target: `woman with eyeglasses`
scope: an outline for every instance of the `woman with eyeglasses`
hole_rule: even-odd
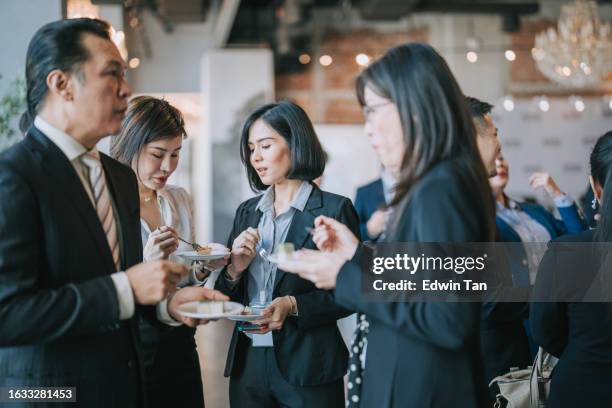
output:
[[[486,171],[477,149],[475,130],[462,92],[443,58],[428,44],[410,43],[393,48],[363,71],[357,79],[357,96],[366,116],[365,131],[378,153],[397,168],[397,186],[390,207],[391,215],[381,242],[387,244],[407,242],[424,243],[485,242],[494,240],[494,207]],[[299,251],[292,262],[279,266],[314,282],[320,288],[333,288],[336,303],[361,313],[351,349],[347,407],[485,407],[487,398],[479,344],[480,302],[428,302],[405,299],[401,301],[368,301],[361,286],[372,272],[361,263],[370,253],[346,227],[336,220],[318,217],[313,241],[324,251]]]
[[[178,238],[194,243],[195,238],[190,195],[183,188],[166,183],[178,166],[183,139],[187,136],[183,116],[179,110],[164,100],[148,96],[139,96],[130,101],[120,134],[112,139],[111,156],[131,167],[137,176],[140,196],[141,236],[144,249],[143,260],[148,261],[166,259],[191,264],[175,254],[182,251],[191,251],[192,247]],[[204,407],[202,379],[194,336],[195,329],[186,325],[173,328],[156,327],[142,318],[139,325],[145,368],[145,392],[148,406],[155,407],[180,406],[178,407]],[[203,286],[212,270],[217,269],[228,263],[226,258],[203,264],[194,264],[187,279],[180,282],[179,286]],[[212,248],[225,249],[223,245],[211,243]]]
[[[326,157],[308,116],[298,105],[285,101],[262,106],[249,116],[243,128],[240,145],[241,158],[252,190],[261,194],[244,202],[238,207],[228,243],[231,248],[231,261],[216,281],[216,288],[236,301],[261,310],[261,315],[248,330],[242,323],[236,325],[229,349],[225,374],[230,377],[230,407],[344,407],[343,378],[347,363],[348,353],[335,321],[351,313],[335,303],[331,291],[317,288],[310,282],[295,275],[286,273],[270,260],[277,253],[289,254],[288,245],[296,249],[316,247],[309,232],[317,216],[325,215],[345,224],[358,236],[358,220],[351,201],[344,197],[320,190],[313,181],[323,174]]]

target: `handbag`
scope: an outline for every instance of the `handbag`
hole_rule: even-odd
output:
[[[489,385],[497,384],[500,390],[494,405],[495,408],[545,408],[547,402],[550,390],[550,382],[553,370],[559,360],[539,347],[538,353],[535,358],[533,366],[520,370],[515,370],[493,379]]]

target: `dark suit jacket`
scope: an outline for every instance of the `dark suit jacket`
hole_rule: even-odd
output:
[[[134,407],[143,405],[141,393],[141,361],[138,354],[135,319],[120,322],[117,292],[109,275],[116,270],[104,232],[96,212],[74,168],[59,148],[37,129],[32,126],[24,139],[0,156],[0,287],[0,386],[76,386],[79,406],[94,407]],[[114,201],[121,247],[121,264],[124,270],[142,260],[137,180],[131,169],[104,155],[100,154],[109,189]]]
[[[362,281],[370,271],[361,270],[359,259],[366,250],[360,249],[354,259],[344,265],[338,276],[335,297],[339,304],[366,314],[370,323],[365,367],[360,404],[362,408],[379,407],[464,407],[468,408],[485,407],[486,390],[480,353],[479,333],[480,303],[458,302],[368,302],[362,295]],[[385,242],[481,242],[487,240],[488,234],[483,227],[485,214],[472,183],[464,179],[451,161],[445,161],[432,168],[415,186],[409,200],[403,208],[397,227]]]
[[[378,210],[381,205],[386,205],[382,180],[380,178],[357,189],[355,200],[355,207],[359,220],[359,228],[362,239],[366,241],[369,240],[376,241],[379,237],[370,237],[367,232],[367,223],[374,212]]]
[[[559,361],[553,372],[548,407],[592,407],[609,406],[612,396],[612,308],[610,302],[583,302],[579,301],[584,295],[598,289],[609,299],[609,273],[604,273],[605,281],[598,281],[599,262],[586,255],[582,244],[580,251],[571,247],[555,253],[548,251],[541,262],[536,281],[534,292],[535,299],[543,301],[532,303],[530,313],[531,328],[535,341],[546,351],[558,357]],[[566,246],[572,243],[588,243],[594,241],[594,229],[579,234],[559,238],[556,243]]]
[[[501,302],[484,304],[483,309],[481,337],[487,381],[506,373],[513,367],[525,368],[533,363],[533,358],[530,352],[530,343],[523,322],[529,315],[528,301],[507,303]],[[575,204],[568,207],[557,208],[563,220],[557,219],[541,205],[524,202],[518,204],[527,215],[545,228],[553,239],[565,234],[575,234],[588,228],[586,222],[581,216]],[[526,288],[530,286],[528,269],[525,251],[522,246],[508,247],[509,255],[510,284],[520,288]],[[497,215],[496,222],[498,236],[497,240],[501,242],[523,242],[517,232],[505,221]],[[492,399],[497,392],[494,386],[491,390]]]
[[[337,319],[347,316],[351,312],[335,304],[331,291],[317,289],[312,283],[294,274],[287,273],[279,269],[276,274],[273,298],[289,295],[293,295],[297,301],[298,317],[288,317],[283,326],[282,330],[273,332],[274,351],[279,370],[287,381],[296,386],[313,386],[330,383],[343,377],[346,372],[348,357],[346,348],[336,324]],[[285,241],[294,243],[296,249],[304,248],[317,249],[305,227],[313,227],[315,218],[321,214],[334,218],[347,225],[358,236],[358,220],[353,206],[350,200],[344,197],[323,191],[314,186],[303,212],[296,211],[294,215]],[[262,214],[256,208],[261,196],[244,201],[237,210],[232,231],[228,241],[228,248],[240,233],[249,227],[257,228]],[[235,328],[228,353],[225,376],[234,376],[239,374],[243,366],[246,347],[250,347],[250,339]],[[228,295],[232,300],[245,304],[249,303],[247,290],[249,272],[247,268],[237,286],[231,287],[225,278],[225,270],[218,278],[215,288]]]

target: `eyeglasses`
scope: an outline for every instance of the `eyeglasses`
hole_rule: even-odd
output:
[[[376,112],[377,109],[381,107],[393,103],[390,101],[386,101],[380,103],[368,106],[369,105],[363,105],[362,110],[363,114],[366,120],[368,120],[370,115]]]

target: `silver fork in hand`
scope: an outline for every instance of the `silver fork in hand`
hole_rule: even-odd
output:
[[[194,251],[196,251],[202,247],[199,244],[190,242],[178,236],[177,237],[178,239],[183,242],[191,246]]]

